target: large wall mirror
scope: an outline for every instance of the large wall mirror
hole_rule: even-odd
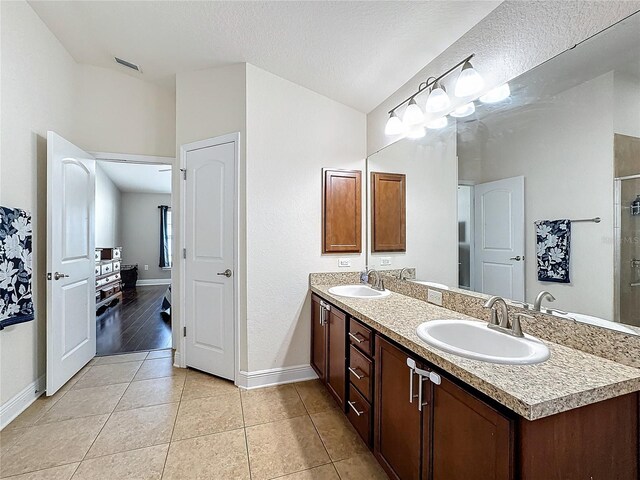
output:
[[[508,96],[494,103],[475,101],[475,112],[463,118],[449,118],[449,126],[436,130],[430,128],[422,139],[404,138],[367,158],[368,182],[374,171],[405,175],[406,201],[406,246],[404,251],[373,252],[369,240],[368,265],[378,270],[416,267],[416,280],[442,288],[502,296],[533,308],[540,291],[549,291],[541,310],[592,324],[640,334],[640,129],[640,12],[509,82]],[[371,229],[372,206],[369,201],[369,233]]]

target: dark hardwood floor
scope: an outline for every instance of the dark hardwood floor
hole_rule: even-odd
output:
[[[169,317],[161,313],[163,299],[167,286],[140,286],[135,289],[124,290],[122,294],[122,302],[115,306],[110,308],[96,318],[97,326],[97,355],[109,355],[118,353],[167,348],[171,348],[171,325]]]

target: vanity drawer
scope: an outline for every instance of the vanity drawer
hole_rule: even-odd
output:
[[[101,269],[101,273],[104,275],[108,273],[111,273],[113,269],[113,266],[111,262],[107,263],[102,264]]]
[[[371,403],[373,396],[373,383],[372,379],[373,373],[373,362],[362,353],[352,344],[350,348],[349,365],[349,375],[351,384],[356,387],[363,396]]]
[[[349,420],[366,444],[367,446],[371,446],[372,417],[373,411],[368,401],[358,392],[354,386],[350,384],[349,387],[349,394],[347,408],[347,416]]]
[[[349,337],[350,344],[355,346],[364,353],[370,357],[373,357],[373,331],[355,319],[351,318],[350,321],[348,338]]]
[[[120,271],[120,261],[114,261],[112,264],[114,273],[115,272]]]
[[[112,258],[115,259],[120,259],[121,257],[121,247],[117,247],[112,249]]]
[[[115,293],[114,288],[113,286],[109,287],[108,287],[101,290],[101,294],[102,298],[103,299],[107,298],[111,296]]]

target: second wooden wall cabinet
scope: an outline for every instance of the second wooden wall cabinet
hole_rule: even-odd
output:
[[[406,178],[405,174],[371,172],[371,220],[372,242],[372,252],[406,252]]]
[[[361,242],[362,220],[361,212],[362,206],[361,181],[361,171],[355,170],[345,170],[323,169],[322,233],[323,237],[322,241],[323,245],[322,253],[361,253]]]

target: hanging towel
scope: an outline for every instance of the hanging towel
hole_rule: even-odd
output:
[[[567,219],[559,220],[545,220],[535,222],[536,230],[536,236],[537,272],[539,281],[547,282],[570,283],[570,274],[569,270],[570,260],[570,251],[571,221]]]
[[[0,330],[10,325],[33,320],[34,316],[32,293],[32,230],[31,215],[24,210],[0,207]]]

